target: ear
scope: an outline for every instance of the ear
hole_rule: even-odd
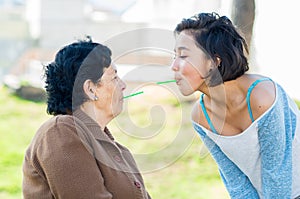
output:
[[[83,89],[85,93],[88,97],[89,99],[94,100],[96,88],[95,84],[90,80],[89,79],[85,81],[83,85]]]
[[[216,65],[217,67],[220,66],[222,60],[221,59],[219,56],[216,56]]]

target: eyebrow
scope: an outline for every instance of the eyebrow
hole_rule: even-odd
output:
[[[189,51],[190,49],[186,47],[182,46],[177,47],[178,50],[185,50]],[[174,52],[176,52],[176,49],[174,49]]]

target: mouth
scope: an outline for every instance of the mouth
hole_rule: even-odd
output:
[[[124,97],[123,92],[119,97],[118,99],[119,101],[123,101]]]
[[[173,78],[176,80],[176,84],[179,85],[181,80],[183,80],[181,78],[177,77]]]

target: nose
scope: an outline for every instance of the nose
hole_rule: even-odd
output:
[[[179,70],[179,66],[177,62],[177,59],[175,58],[172,63],[171,65],[171,69],[175,72]]]

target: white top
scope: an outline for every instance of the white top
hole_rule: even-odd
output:
[[[278,112],[271,109],[281,110],[277,108],[282,105],[283,98],[282,95],[283,90],[278,88],[276,84],[276,98],[272,106],[262,115],[251,124],[248,128],[238,135],[232,136],[224,136],[217,134],[194,122],[193,123],[201,137],[205,139],[209,138],[218,146],[221,151],[216,153],[224,153],[249,179],[251,183],[256,190],[260,198],[266,198],[267,195],[264,196],[264,191],[265,187],[273,186],[274,185],[266,184],[262,185],[262,180],[265,174],[266,173],[262,173],[262,156],[261,158],[262,150],[266,149],[261,147],[263,141],[264,148],[266,145],[265,141],[272,143],[278,143],[278,146],[271,146],[274,148],[279,148],[285,150],[285,153],[271,153],[269,154],[283,156],[277,159],[284,161],[285,157],[288,157],[288,146],[292,145],[292,190],[291,197],[295,198],[300,195],[300,113],[298,108],[294,101],[290,97],[284,98],[289,102],[284,104],[285,108]],[[271,168],[277,169],[276,164],[285,167],[283,162],[273,162],[274,166],[271,165],[270,168],[264,170],[281,179],[285,179],[284,174],[274,170],[274,173]],[[276,119],[272,120],[268,120],[273,113],[283,115],[276,118],[279,119],[286,114],[291,114],[292,112],[295,116],[294,119],[278,121]],[[293,140],[288,140],[285,133],[274,128],[278,123],[284,123],[280,127],[287,131],[291,132],[291,131],[295,132]],[[271,136],[268,140],[260,141],[259,134],[259,128],[263,131],[269,131]],[[219,161],[217,160],[219,167],[226,167],[227,162],[224,158]],[[268,159],[268,156],[263,157]],[[285,143],[283,139],[286,139]]]

